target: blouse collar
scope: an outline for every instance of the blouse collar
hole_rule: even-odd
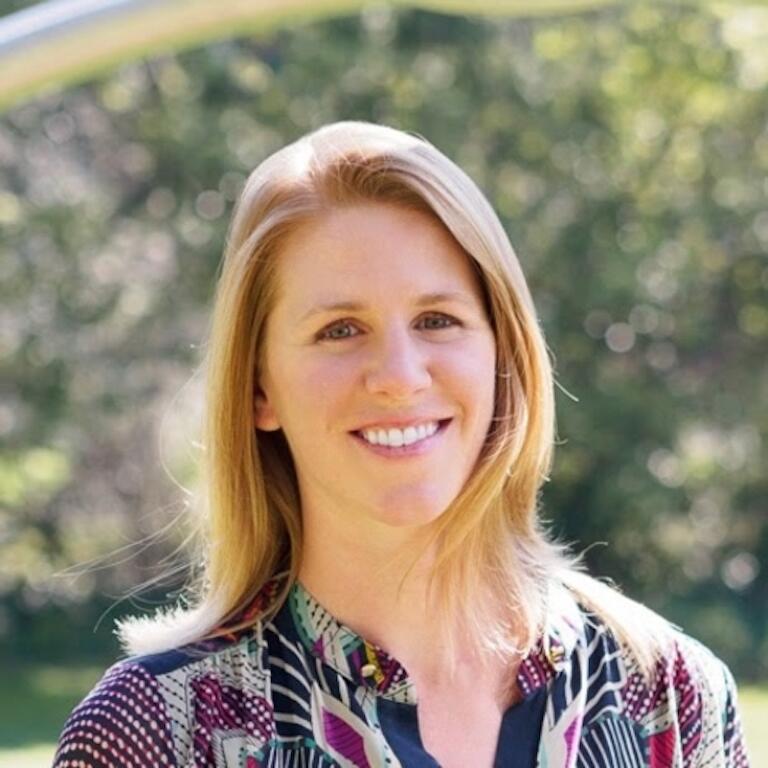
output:
[[[386,698],[403,703],[416,704],[416,691],[404,666],[380,647],[364,639],[350,628],[339,621],[314,598],[301,583],[296,581],[289,592],[286,606],[301,642],[309,653],[352,682]],[[517,681],[525,696],[545,684],[566,666],[583,632],[584,619],[574,598],[560,583],[552,582],[549,589],[545,629],[535,646],[520,664]]]
[[[364,639],[350,628],[340,622],[315,599],[298,580],[289,591],[287,606],[301,642],[310,653],[346,678],[389,699],[404,703],[415,703],[415,689],[402,664],[380,647]]]

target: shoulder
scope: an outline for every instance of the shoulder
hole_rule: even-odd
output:
[[[265,700],[268,671],[264,668],[265,656],[261,622],[256,622],[251,631],[201,641],[158,653],[133,656],[111,666],[92,690],[71,713],[60,736],[53,768],[91,768],[186,765],[197,748],[209,750],[217,728],[237,728],[250,719],[248,713],[256,713],[258,727],[265,732],[271,727],[270,712]]]
[[[648,686],[693,684],[705,688],[722,701],[734,682],[729,670],[720,658],[701,642],[647,606],[627,596],[605,583],[579,573],[576,586],[554,583],[550,590],[547,634],[563,647],[565,655],[575,649],[595,662],[602,656],[612,656],[627,674],[642,674]]]
[[[670,696],[674,695],[675,709],[680,727],[690,732],[691,752],[695,743],[696,765],[705,765],[712,761],[720,760],[726,766],[748,766],[748,761],[738,706],[737,686],[729,667],[714,652],[698,640],[678,630],[674,635],[671,653],[667,659],[661,659],[658,665],[659,671],[657,688],[665,687]]]
[[[678,766],[718,765],[738,767],[748,765],[738,708],[736,686],[729,668],[712,650],[643,605],[623,596],[619,611],[634,612],[653,628],[652,664],[643,663],[634,647],[626,642],[616,627],[615,615],[566,596],[560,605],[555,622],[555,648],[564,657],[560,664],[566,670],[570,688],[564,695],[569,699],[582,698],[584,738],[600,740],[600,733],[609,722],[622,723],[627,733],[644,734],[648,742],[645,748],[663,764]]]
[[[665,693],[670,703],[678,709],[680,716],[689,716],[693,713],[702,719],[716,718],[732,702],[736,692],[734,678],[724,661],[702,642],[664,619],[646,606],[636,603],[638,609],[657,620],[658,643],[653,649],[655,661],[649,669],[643,670],[636,652],[618,637],[608,622],[593,611],[581,607],[586,626],[585,635],[600,652],[614,655],[619,662],[625,677],[633,679],[654,697],[659,698]],[[603,642],[595,642],[596,637],[603,638]]]
[[[152,764],[174,766],[171,731],[164,703],[158,689],[156,678],[139,663],[128,660],[116,663],[107,670],[99,682],[71,713],[61,733],[54,762],[54,768],[77,766],[81,768],[105,768],[119,765],[127,767],[145,765],[150,755]]]
[[[727,665],[709,648],[697,639],[679,630],[674,632],[669,657],[661,662],[659,666],[667,676],[671,676],[671,683],[676,686],[693,686],[720,705],[725,705],[729,696],[736,689],[733,677]]]

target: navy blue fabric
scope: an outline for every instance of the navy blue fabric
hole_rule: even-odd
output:
[[[547,686],[542,686],[534,691],[527,697],[507,710],[502,721],[494,768],[532,768],[536,763],[541,728],[547,697]]]
[[[439,768],[439,764],[426,752],[422,743],[418,727],[417,710],[416,706],[380,698],[377,703],[377,712],[384,736],[404,768]]]
[[[547,688],[543,685],[521,701],[507,709],[502,720],[494,764],[494,768],[533,768],[536,764],[540,733],[546,702]],[[424,748],[418,728],[417,707],[380,698],[376,705],[379,721],[386,739],[404,768],[439,768],[439,764]]]

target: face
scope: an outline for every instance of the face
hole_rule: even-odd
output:
[[[264,430],[282,429],[296,465],[303,515],[325,516],[371,532],[376,525],[420,527],[438,518],[465,485],[484,443],[493,413],[495,377],[495,339],[484,308],[479,282],[464,252],[440,222],[425,213],[381,203],[337,209],[293,232],[277,256],[278,299],[267,323],[265,358],[255,405],[255,427]]]

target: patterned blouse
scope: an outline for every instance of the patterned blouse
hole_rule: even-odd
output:
[[[127,768],[155,766],[237,768],[398,768],[437,768],[438,764],[425,750],[419,737],[415,688],[401,663],[336,620],[297,582],[275,617],[228,636],[153,655],[133,657],[115,663],[68,718],[60,738],[53,768]],[[676,630],[674,652],[658,663],[652,683],[647,684],[632,658],[597,617],[578,604],[564,587],[554,586],[547,625],[536,647],[521,663],[516,681],[525,698],[504,714],[494,766],[509,768],[748,768],[749,764],[736,705],[736,688],[729,669],[702,644]],[[255,615],[277,590],[274,582],[263,592],[246,615]]]

